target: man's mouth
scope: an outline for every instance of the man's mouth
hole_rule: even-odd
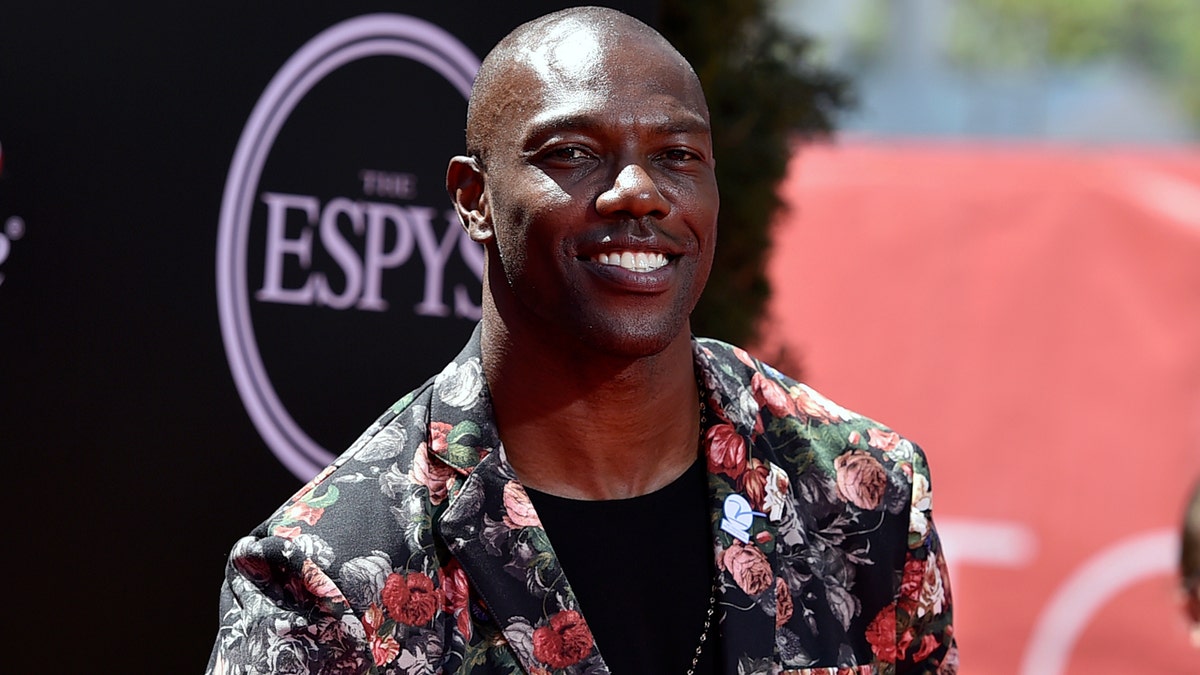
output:
[[[603,265],[618,266],[624,269],[636,272],[649,272],[654,271],[668,264],[668,259],[664,254],[655,252],[629,251],[619,251],[621,252],[600,253],[591,257],[592,261]]]

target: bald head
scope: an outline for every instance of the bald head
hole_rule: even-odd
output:
[[[476,77],[468,106],[466,139],[468,153],[486,160],[497,132],[498,120],[523,114],[523,103],[533,97],[530,87],[564,80],[575,86],[591,83],[602,91],[607,83],[604,78],[640,76],[635,72],[600,72],[588,66],[604,60],[605,56],[616,50],[633,48],[645,50],[669,61],[690,80],[702,99],[699,82],[687,61],[661,34],[641,21],[613,9],[597,7],[578,7],[563,10],[540,17],[517,27],[497,44],[485,58]]]

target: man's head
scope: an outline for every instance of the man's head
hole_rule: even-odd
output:
[[[613,9],[577,8],[548,15],[522,26],[501,41],[483,62],[469,105],[467,135],[469,156],[452,159],[446,183],[469,235],[486,246],[488,299],[507,325],[560,333],[601,351],[629,356],[656,354],[682,333],[711,267],[718,203],[707,109],[699,82],[689,65],[667,41],[646,25]]]

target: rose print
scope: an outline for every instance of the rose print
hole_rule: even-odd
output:
[[[756,365],[753,359],[746,350],[740,347],[733,346],[732,350],[737,359],[750,368],[755,368]],[[712,351],[705,349],[706,354],[711,357],[713,357]]]
[[[556,614],[550,619],[549,624],[537,628],[533,634],[533,652],[536,659],[555,669],[566,668],[579,662],[589,654],[594,642],[592,634],[580,614],[573,610],[566,610]]]
[[[924,659],[937,648],[938,642],[935,636],[927,634],[922,639],[912,659],[918,662]]]
[[[326,598],[341,602],[345,601],[342,594],[332,580],[311,560],[306,559],[303,564],[302,571],[305,588],[314,596],[320,598]]]
[[[344,594],[352,605],[359,608],[371,605],[378,600],[391,569],[391,562],[386,556],[373,554],[352,559],[345,562],[338,573],[340,586]]]
[[[746,468],[747,455],[745,440],[731,424],[718,424],[710,428],[706,434],[709,470],[714,473],[722,473],[734,478],[739,477]]]
[[[430,500],[433,505],[440,505],[448,495],[448,486],[455,475],[455,471],[436,457],[431,455],[424,442],[415,450],[411,476],[412,481],[418,484],[423,485],[429,490]],[[442,435],[442,442],[444,446],[446,436]],[[434,436],[434,443],[437,444],[437,436]]]
[[[413,626],[423,626],[431,620],[439,605],[439,598],[434,590],[432,581],[425,573],[413,572],[406,575],[394,573],[388,576],[382,595],[382,599],[389,615],[397,622]]]
[[[756,458],[750,458],[746,471],[742,475],[742,492],[747,498],[753,509],[757,511],[763,511],[766,498],[767,482],[771,472],[767,464]]]
[[[386,665],[396,658],[400,651],[400,645],[393,637],[389,636],[381,638],[377,635],[372,635],[369,641],[371,652],[376,665],[382,666]]]
[[[911,626],[900,635],[895,648],[896,657],[900,659],[904,658],[914,638],[914,634]]]
[[[899,594],[899,606],[910,614],[916,609],[921,587],[925,577],[925,562],[910,555],[906,558]]]
[[[847,421],[853,419],[855,414],[837,405],[806,385],[797,383],[789,389],[799,415],[826,422],[832,422]]]
[[[776,627],[781,627],[790,619],[794,611],[794,605],[790,590],[785,582],[782,578],[776,578],[776,614],[775,621]]]
[[[756,596],[771,586],[774,576],[768,560],[763,552],[753,545],[746,545],[735,539],[729,548],[722,554],[721,559],[722,566],[729,571],[737,585],[749,596]]]
[[[756,400],[770,411],[775,417],[781,418],[797,414],[796,404],[781,385],[756,371],[751,380],[751,389]]]
[[[306,502],[297,502],[288,508],[285,512],[284,517],[290,520],[304,522],[311,526],[315,526],[325,511],[325,507],[314,508]]]
[[[764,462],[756,458],[751,458],[742,477],[742,490],[754,510],[766,513],[772,522],[779,522],[784,515],[785,503],[790,486],[790,481],[783,469],[769,462]]]
[[[504,522],[511,529],[519,529],[525,527],[542,527],[541,521],[537,515],[529,498],[523,487],[515,481],[508,481],[503,490],[503,499],[505,510]]]
[[[484,379],[480,361],[474,358],[458,363],[452,362],[436,377],[435,386],[441,399],[447,405],[466,410],[471,409],[479,399],[484,385]]]
[[[888,452],[895,449],[899,444],[901,439],[898,433],[891,431],[885,431],[875,428],[870,428],[868,431],[868,443],[871,447],[881,451]]]
[[[434,421],[429,424],[429,434],[432,451],[436,454],[444,454],[448,448],[448,435],[453,429],[452,425],[444,422]]]
[[[450,563],[441,570],[441,584],[443,595],[443,607],[456,616],[458,630],[468,641],[472,632],[470,617],[468,608],[469,596],[469,585],[465,572],[457,561],[452,559]]]
[[[920,593],[917,597],[917,608],[916,613],[917,617],[929,614],[938,614],[943,611],[948,590],[944,582],[946,576],[944,568],[939,564],[926,564]],[[945,559],[939,559],[940,564]]]
[[[865,510],[874,510],[878,508],[886,490],[888,482],[887,473],[880,464],[870,453],[860,450],[852,450],[837,457],[834,462],[836,473],[836,483],[839,495],[845,500]]]
[[[928,480],[923,474],[918,473],[912,477],[912,506],[910,512],[909,532],[917,537],[917,542],[923,542],[929,534],[929,523],[925,513],[930,510],[932,497]]]
[[[293,540],[300,536],[302,531],[299,527],[293,526],[284,526],[280,525],[275,527],[272,532],[273,535],[280,538],[288,540]]]
[[[888,663],[894,663],[897,657],[896,644],[896,619],[895,615],[896,607],[894,603],[883,608],[871,622],[868,626],[866,632],[866,637],[877,659]]]

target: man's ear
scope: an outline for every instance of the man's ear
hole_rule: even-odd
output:
[[[483,243],[491,239],[494,235],[490,209],[490,200],[486,188],[486,176],[477,158],[462,155],[451,158],[447,171],[446,182],[447,191],[453,202],[463,227],[472,240]]]

